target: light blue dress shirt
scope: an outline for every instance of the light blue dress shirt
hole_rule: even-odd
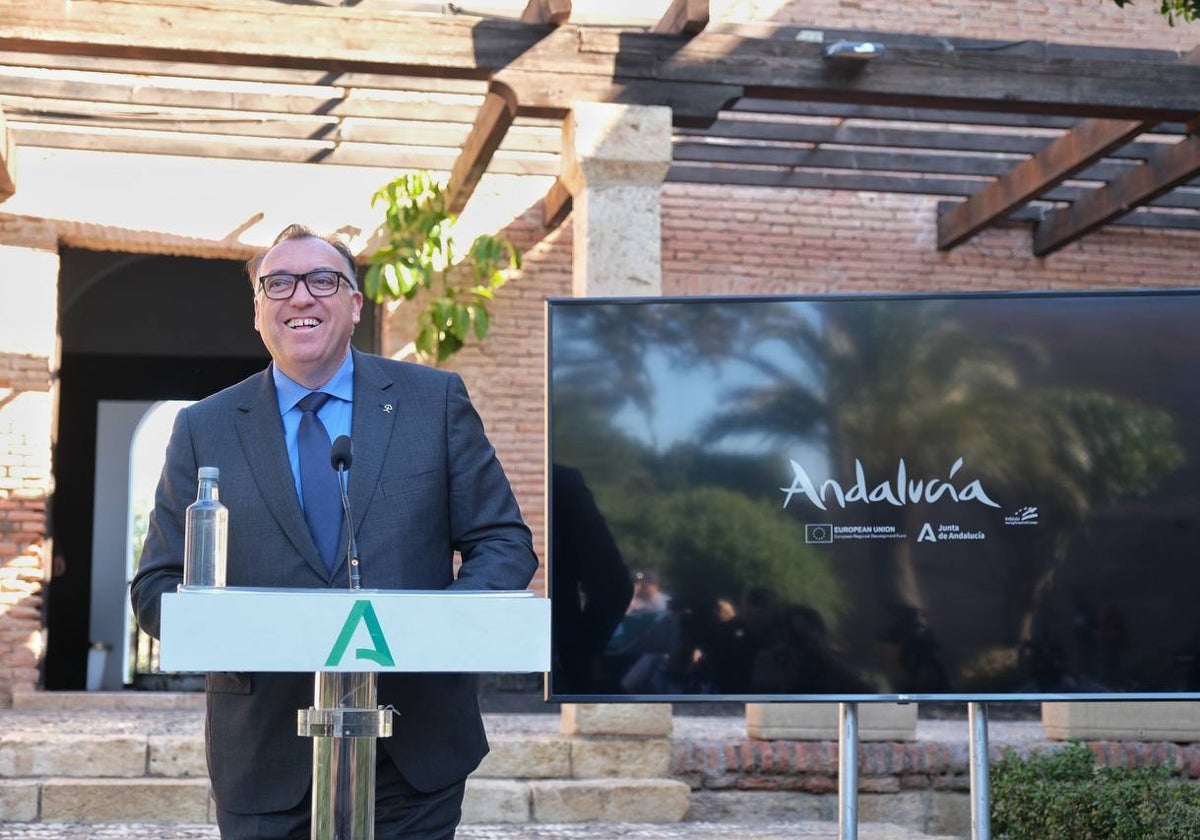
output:
[[[317,413],[329,434],[331,442],[342,435],[351,435],[353,386],[353,354],[349,353],[346,359],[330,380],[318,390],[331,396]],[[294,480],[297,496],[303,506],[301,487],[297,437],[302,411],[295,405],[311,391],[292,380],[272,364],[272,374],[277,393],[278,404],[283,423],[288,457]]]

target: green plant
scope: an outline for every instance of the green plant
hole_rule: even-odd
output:
[[[1097,766],[1091,750],[1081,742],[1072,742],[1059,750],[1033,753],[1024,758],[1011,750],[991,768],[991,827],[996,840],[1192,840],[1200,836],[1200,788],[1172,778],[1166,767],[1116,768]]]
[[[1200,0],[1161,0],[1160,13],[1165,16],[1170,26],[1174,26],[1177,19],[1190,23],[1200,19]],[[1118,7],[1122,7],[1132,4],[1133,0],[1113,0]]]
[[[447,210],[443,186],[427,172],[408,173],[381,187],[372,197],[372,206],[384,204],[386,242],[370,256],[363,284],[364,295],[375,302],[412,300],[424,292],[429,298],[418,313],[414,349],[419,358],[440,363],[462,348],[469,338],[483,339],[491,326],[488,304],[506,281],[505,270],[520,267],[520,256],[515,247],[502,236],[479,235],[459,260],[453,233],[456,217]]]

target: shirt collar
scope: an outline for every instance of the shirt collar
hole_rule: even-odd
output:
[[[298,401],[310,393],[309,389],[297,383],[281,371],[273,362],[271,368],[281,414],[285,413],[295,406]],[[354,353],[350,352],[329,381],[318,390],[347,402],[353,402],[353,361]]]

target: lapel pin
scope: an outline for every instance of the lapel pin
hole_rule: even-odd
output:
[[[384,414],[389,414],[392,412],[393,408],[392,404],[386,404],[382,406]]]

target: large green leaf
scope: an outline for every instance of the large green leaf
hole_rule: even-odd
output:
[[[484,235],[475,238],[460,264],[453,232],[455,216],[447,212],[442,184],[427,171],[410,172],[380,187],[371,197],[372,206],[383,205],[386,243],[370,257],[363,283],[364,295],[377,302],[412,300],[423,292],[431,293],[428,302],[417,313],[417,334],[413,344],[420,358],[442,362],[459,350],[469,338],[484,339],[491,325],[488,304],[507,280],[506,271],[520,267],[521,257],[515,246],[502,236]],[[462,274],[471,279],[471,286],[456,284],[455,279]]]

